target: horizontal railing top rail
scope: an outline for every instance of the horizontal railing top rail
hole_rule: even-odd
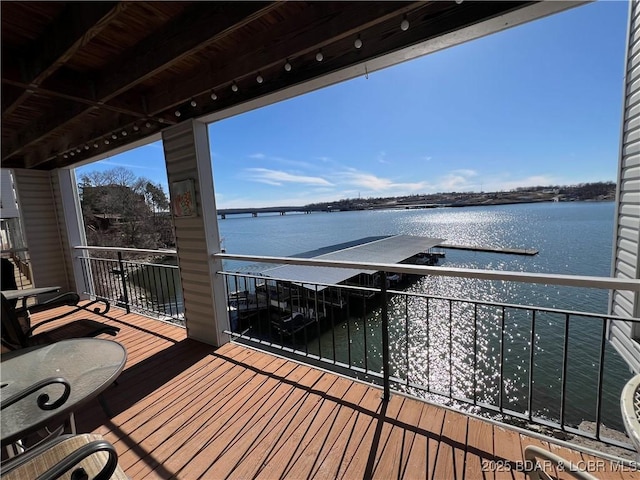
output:
[[[433,300],[450,301],[480,305],[486,305],[510,309],[516,309],[542,312],[580,317],[601,319],[626,321],[634,323],[640,323],[640,318],[632,317],[626,317],[593,312],[588,312],[523,304],[517,304],[493,301],[476,300],[467,298],[452,297],[421,293],[396,290],[390,288],[386,290],[389,295],[402,295]],[[267,280],[275,282],[291,282],[291,280],[284,279],[276,277],[268,277],[257,274],[247,274],[236,272],[218,271],[219,274],[229,277],[263,280]],[[312,283],[302,282],[293,282],[296,283],[302,283],[325,287],[338,287],[350,291],[381,292],[380,287],[365,287],[353,285],[339,285],[317,282]]]
[[[625,290],[636,292],[640,292],[640,280],[592,276],[582,276],[559,274],[550,274],[463,268],[399,264],[361,262],[351,261],[333,261],[314,258],[284,257],[252,255],[243,255],[224,253],[217,253],[212,256],[218,259],[223,259],[276,264],[283,264],[308,266],[342,268],[373,271],[379,271],[408,274],[425,275],[431,275],[517,282],[606,289]]]
[[[93,246],[74,246],[73,248],[76,250],[103,251],[119,252],[140,253],[152,254],[165,255],[177,255],[177,251],[174,249],[143,249],[123,247],[115,247]]]

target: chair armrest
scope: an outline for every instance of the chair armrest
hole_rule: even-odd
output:
[[[80,466],[68,475],[65,474],[93,455],[102,452],[106,452],[106,461],[100,463],[99,470],[93,478],[95,480],[109,480],[118,467],[118,458],[115,448],[110,443],[103,439],[89,441],[89,436],[81,435],[76,437],[70,436],[59,438],[33,452],[27,452],[7,461],[3,466],[3,475],[11,479],[20,479],[27,475],[36,473],[39,480],[51,480],[61,478],[64,474],[64,478],[89,478],[84,468]],[[77,440],[88,442],[78,446],[71,444]]]
[[[541,458],[546,461],[550,462],[554,465],[560,467],[562,471],[569,474],[575,478],[581,480],[599,480],[578,467],[569,461],[549,451],[532,445],[527,445],[524,450],[524,458],[527,464],[534,465],[533,469],[527,472],[532,480],[537,480],[544,478],[549,478],[537,464],[537,458]],[[544,474],[543,478],[540,474]]]
[[[101,315],[105,315],[110,309],[110,303],[106,300],[98,299],[83,305],[79,305],[71,304],[76,307],[72,310],[48,319],[42,321],[32,326],[24,333],[30,337],[37,328],[48,323],[58,320],[82,310]],[[103,306],[92,307],[92,306],[102,302]],[[33,306],[28,311],[33,313]],[[54,307],[48,307],[41,310],[43,310]],[[55,306],[61,306],[62,304]]]
[[[115,447],[105,440],[98,440],[90,443],[79,448],[74,452],[63,459],[52,468],[43,474],[39,479],[44,480],[52,480],[60,478],[62,475],[87,458],[97,452],[106,452],[108,456],[107,460],[101,470],[94,478],[94,480],[109,480],[118,465],[118,459]],[[74,478],[74,473],[71,474],[71,478]]]
[[[43,410],[54,410],[64,404],[69,397],[71,388],[69,382],[65,379],[61,377],[50,377],[36,383],[0,402],[0,411],[10,406],[49,385],[59,384],[64,386],[63,394],[56,400],[52,402],[49,402],[50,398],[48,394],[44,393],[40,394],[37,398],[38,407]]]
[[[80,296],[74,292],[67,292],[62,294],[58,293],[53,296],[49,296],[52,294],[45,294],[38,296],[38,303],[31,306],[24,306],[19,310],[28,312],[30,314],[61,306],[76,306],[80,300]]]

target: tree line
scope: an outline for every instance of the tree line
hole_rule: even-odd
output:
[[[91,172],[80,176],[79,189],[88,245],[155,249],[175,246],[175,240],[169,212],[169,201],[161,185],[154,183],[143,177],[136,177],[129,169],[117,167],[109,170]]]

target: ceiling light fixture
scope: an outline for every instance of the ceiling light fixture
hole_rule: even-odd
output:
[[[409,28],[409,22],[407,19],[407,18],[406,14],[405,14],[402,21],[400,25],[401,30],[403,31],[407,31]]]
[[[231,90],[234,92],[238,92],[239,89],[238,86],[235,81],[232,83]]]
[[[217,95],[213,90],[210,95],[210,98],[215,101],[215,99],[216,101],[218,97]]]
[[[109,139],[105,139],[104,142],[105,145],[109,145],[110,142]]]
[[[190,104],[192,107],[196,107],[197,105],[197,101],[196,103],[195,99],[191,99]]]
[[[69,156],[65,153],[63,156],[64,159],[67,159],[68,157]]]
[[[139,131],[139,129],[138,125],[133,125],[133,127],[132,127],[134,131],[137,131],[135,132]]]
[[[84,149],[87,150],[89,150],[90,147],[88,145],[84,145]]]
[[[145,124],[146,128],[150,128],[151,126],[151,124],[148,120]]]
[[[288,59],[287,59],[285,64],[284,65],[284,70],[288,72],[292,70],[292,67]]]
[[[96,141],[93,145],[93,148],[96,149],[97,149],[99,145],[98,144]]]
[[[124,129],[121,133],[122,136],[127,136],[127,131],[125,130]]]
[[[256,78],[256,80],[258,84],[262,84],[264,80],[260,73],[259,72]]]
[[[354,42],[354,46],[356,49],[360,49],[361,48],[363,44],[361,39],[359,34],[358,36]]]
[[[319,50],[316,54],[316,56],[315,57],[318,62],[322,62],[324,58],[323,54],[321,50]]]
[[[181,112],[178,110],[175,111],[175,116],[178,117],[182,116],[181,115]]]
[[[71,151],[70,154],[71,156],[75,156],[75,152]]]
[[[116,138],[117,140],[117,136],[116,134],[112,134],[111,137],[111,138],[115,140]]]

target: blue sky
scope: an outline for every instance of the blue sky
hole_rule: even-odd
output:
[[[318,201],[456,191],[495,191],[533,185],[566,184],[616,179],[622,103],[623,72],[628,4],[622,1],[600,1],[455,47],[264,108],[209,125],[217,208],[255,206],[302,205]],[[77,169],[77,174],[121,165],[166,187],[167,180],[160,142],[156,143]]]

